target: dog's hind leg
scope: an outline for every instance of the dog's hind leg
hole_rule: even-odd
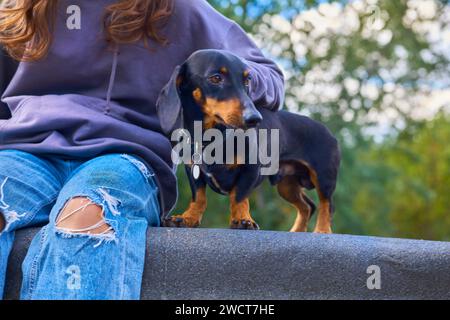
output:
[[[318,216],[315,229],[314,232],[317,233],[331,234],[332,233],[331,224],[332,217],[331,206],[331,201],[328,199],[320,195],[320,193],[319,192],[319,197],[320,199]]]
[[[318,216],[314,232],[317,233],[327,234],[331,234],[332,232],[331,226],[332,222],[332,201],[331,199],[332,193],[330,188],[325,188],[320,184],[319,180],[315,171],[311,169],[310,172],[311,180],[314,185],[319,197],[319,201]]]
[[[307,232],[307,226],[311,216],[315,208],[310,206],[308,202],[307,197],[303,192],[301,187],[296,177],[294,176],[285,176],[280,182],[277,186],[280,196],[288,202],[292,204],[297,210],[297,217],[293,226],[290,231],[293,232]]]

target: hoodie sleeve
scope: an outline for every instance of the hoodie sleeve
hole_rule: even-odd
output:
[[[235,54],[246,61],[250,68],[252,77],[251,96],[252,100],[259,106],[273,110],[277,110],[281,108],[284,102],[285,90],[284,76],[282,72],[275,62],[265,57],[261,50],[257,46],[249,37],[243,29],[236,23],[232,23],[222,42],[222,49]]]

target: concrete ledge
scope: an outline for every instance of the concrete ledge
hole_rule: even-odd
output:
[[[325,235],[197,229],[151,229],[148,235],[148,255],[143,283],[142,299],[450,299],[450,243],[339,235]],[[6,293],[6,299],[17,299],[21,280],[21,263],[36,229],[17,232],[17,239],[8,267]],[[381,268],[381,290],[369,290],[366,284],[368,276],[366,268],[374,264]]]

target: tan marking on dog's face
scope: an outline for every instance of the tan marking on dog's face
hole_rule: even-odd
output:
[[[250,71],[248,70],[246,70],[246,72],[245,70],[243,74],[244,78],[246,78],[250,75]]]
[[[193,92],[193,96],[194,100],[199,104],[202,104],[203,96],[203,94],[200,88],[196,88]]]
[[[221,101],[211,98],[206,98],[206,102],[202,106],[205,118],[205,126],[207,129],[215,126],[216,124],[221,123],[232,126],[236,127],[240,127],[244,124],[243,119],[241,104],[239,99],[232,99]]]
[[[220,74],[221,73],[225,75],[228,74],[229,71],[228,70],[226,67],[222,67],[220,70]]]

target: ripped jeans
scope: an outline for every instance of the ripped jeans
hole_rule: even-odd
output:
[[[109,154],[86,161],[76,160],[66,160],[56,157],[43,157],[16,150],[0,150],[0,254],[0,298],[3,294],[8,257],[14,242],[14,233],[17,229],[44,225],[32,242],[22,266],[23,276],[21,299],[81,299],[85,300],[122,299],[139,299],[144,265],[146,245],[146,233],[148,226],[159,226],[160,222],[158,192],[153,173],[139,158],[131,155]],[[89,215],[94,205],[98,210],[99,221],[92,219],[92,225],[77,227],[67,227],[67,222],[75,216]],[[75,208],[70,202],[77,198],[85,201]]]

